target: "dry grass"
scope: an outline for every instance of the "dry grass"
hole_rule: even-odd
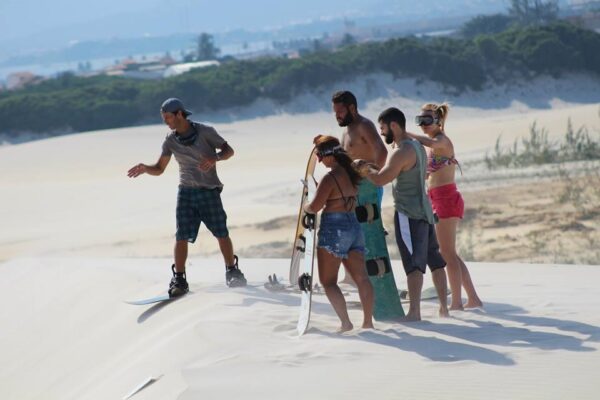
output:
[[[466,216],[459,229],[458,242],[464,258],[479,261],[518,261],[542,263],[557,263],[600,264],[600,208],[600,176],[596,170],[590,170],[587,174],[574,178],[566,172],[553,181],[533,181],[512,186],[464,193],[467,210]]]
[[[542,263],[591,264],[600,266],[600,162],[580,164],[558,164],[551,175],[533,175],[514,182],[497,182],[503,186],[474,189],[465,183],[463,194],[466,206],[465,217],[459,226],[457,247],[463,259],[470,261],[506,262],[512,261]],[[271,219],[262,223],[232,229],[233,238],[245,231],[254,237],[253,245],[238,250],[240,255],[246,257],[289,257],[296,215]],[[384,225],[388,232],[387,242],[390,256],[396,260],[399,256],[394,234],[392,207],[385,207],[382,213]]]

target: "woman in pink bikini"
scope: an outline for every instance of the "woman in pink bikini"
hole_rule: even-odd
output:
[[[454,156],[454,146],[444,131],[444,125],[449,109],[448,103],[439,104],[426,104],[422,106],[420,114],[414,119],[417,124],[427,136],[408,134],[428,148],[428,194],[432,204],[433,211],[437,214],[439,221],[435,226],[436,233],[440,247],[440,251],[447,264],[447,272],[452,293],[450,310],[461,310],[465,308],[482,307],[482,302],[476,292],[468,270],[464,262],[456,252],[456,233],[459,219],[463,219],[464,211],[464,201],[456,186],[455,179],[456,166],[460,167]],[[461,284],[467,294],[467,302],[463,305],[461,295]]]

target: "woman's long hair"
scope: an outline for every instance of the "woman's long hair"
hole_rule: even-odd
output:
[[[312,140],[318,152],[323,153],[327,153],[327,155],[332,155],[340,166],[346,171],[353,185],[358,186],[362,178],[356,169],[352,166],[352,160],[343,149],[338,139],[332,136],[319,135]]]

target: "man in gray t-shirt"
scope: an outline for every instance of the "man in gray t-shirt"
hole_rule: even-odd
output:
[[[226,153],[233,152],[224,139],[218,134],[214,128],[199,123],[186,120],[187,123],[186,130],[181,136],[175,130],[166,137],[163,143],[161,157],[169,157],[174,156],[179,165],[180,173],[180,186],[187,187],[211,189],[224,187],[217,175],[216,168],[212,167],[200,169],[199,164],[204,160],[216,160],[221,156],[217,154],[216,149],[220,149]],[[194,143],[187,145],[181,142],[180,137],[186,138],[190,136],[196,136]],[[221,160],[227,159],[224,156]]]
[[[163,173],[173,155],[179,164],[180,178],[176,214],[177,228],[174,254],[175,262],[172,266],[173,275],[168,292],[171,297],[181,296],[189,290],[185,270],[188,251],[188,242],[195,243],[200,225],[204,223],[218,241],[226,266],[226,283],[229,287],[246,286],[246,279],[238,267],[238,258],[234,255],[233,246],[226,224],[227,217],[222,204],[220,195],[223,185],[217,175],[216,162],[226,160],[233,156],[233,150],[214,128],[186,119],[191,114],[179,99],[171,98],[162,103],[161,110],[162,119],[172,131],[163,142],[161,156],[154,165],[138,164],[128,171],[128,177],[136,177],[145,173],[157,176]]]

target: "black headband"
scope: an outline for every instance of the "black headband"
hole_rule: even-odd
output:
[[[338,154],[343,152],[344,151],[340,145],[336,145],[335,147],[329,149],[321,150],[317,150],[317,153],[322,157]]]

